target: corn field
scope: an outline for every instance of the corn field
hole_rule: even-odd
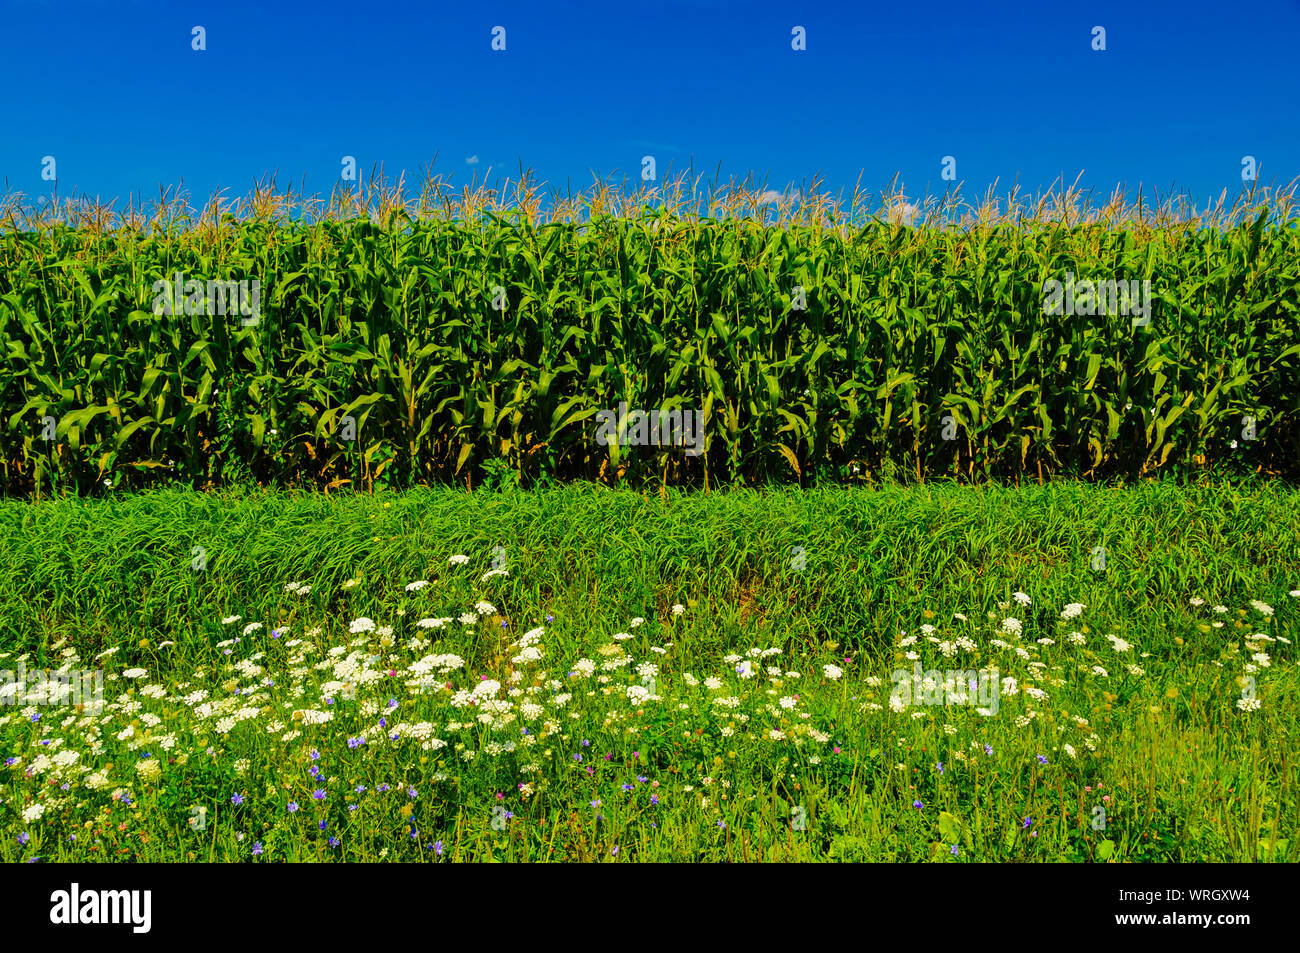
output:
[[[947,478],[970,482],[1067,477],[1128,480],[1214,468],[1292,477],[1300,473],[1300,234],[1287,195],[1209,219],[1113,205],[1085,215],[1068,202],[955,215],[947,205],[911,225],[890,206],[868,217],[821,202],[766,208],[737,190],[690,211],[675,197],[637,195],[621,204],[602,191],[540,216],[534,191],[524,187],[512,209],[481,193],[408,200],[398,187],[373,202],[346,196],[322,215],[294,214],[264,192],[233,212],[215,201],[196,218],[163,201],[153,215],[26,215],[0,205],[0,334],[6,358],[0,372],[0,476],[6,496],[99,491],[181,482],[207,488],[233,482],[336,488],[565,479],[709,486]],[[703,453],[596,440],[595,416],[618,407],[696,411],[703,421]],[[1067,276],[1150,282],[1150,318],[1143,324],[1123,314],[1044,314],[1044,285]],[[259,283],[260,313],[188,313],[172,296],[159,314],[159,289],[176,279]]]

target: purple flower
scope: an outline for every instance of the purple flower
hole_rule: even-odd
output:
[[[601,803],[600,799],[596,799],[590,802],[590,803],[593,808],[597,808],[600,807]]]
[[[590,745],[590,741],[586,739],[581,740],[581,745],[584,747],[589,747]]]
[[[335,837],[330,837],[328,843],[331,848],[338,848],[340,845],[340,841]]]
[[[237,793],[231,797],[231,803],[235,805],[239,805],[243,803],[244,797],[240,794]]]
[[[442,855],[444,847],[442,841],[438,840],[433,845],[435,853],[440,856]]]
[[[921,800],[915,800],[912,806],[916,809],[923,809],[924,806]]]
[[[717,825],[719,829],[725,829],[727,825],[723,819],[718,819]]]
[[[359,737],[349,738],[347,742],[349,749],[354,749],[365,743],[363,738]]]
[[[394,698],[389,700],[387,703],[387,708],[394,708],[398,706],[398,701]]]
[[[938,772],[942,775],[944,771],[944,766],[942,762],[938,762],[936,765]]]
[[[368,789],[363,785],[358,784],[355,789],[355,792],[359,794],[364,792]]]
[[[551,614],[547,614],[546,618],[545,616],[545,620],[548,624],[554,620],[554,616]]]
[[[29,837],[28,833],[24,832],[17,836],[17,841],[20,846],[26,846],[29,841]]]
[[[407,792],[409,797],[413,799],[418,797],[418,793],[414,786],[409,786]]]
[[[327,829],[328,823],[325,819],[319,822],[318,828],[323,831]]]
[[[5,766],[12,766],[17,763],[18,760],[17,757],[10,757],[4,761]]]
[[[581,753],[575,753],[572,759],[576,762],[582,762],[582,757]]]
[[[633,790],[634,786],[630,783],[625,783],[622,787],[623,792],[627,792]]]
[[[953,845],[951,849],[951,854],[954,856],[958,856],[959,852],[959,849],[957,845]]]
[[[993,748],[987,742],[984,746],[985,754],[991,756],[993,753]]]
[[[1025,816],[1023,820],[1022,829],[1026,829],[1030,827],[1033,819],[1029,816]]]
[[[35,723],[39,721],[41,717],[40,713],[34,713],[30,718],[30,722]]]
[[[390,790],[390,786],[386,783],[381,783],[376,790],[382,793]]]
[[[254,843],[252,850],[253,856],[259,856],[263,854],[263,844],[259,841]]]
[[[381,718],[379,722],[379,726],[382,727],[387,727],[386,718]]]
[[[310,753],[310,756],[313,761],[320,759],[320,754],[318,750],[313,749]]]
[[[1037,756],[1039,764],[1047,764],[1049,759],[1045,756],[1041,754]]]
[[[657,806],[659,802],[659,799],[657,795],[652,794],[650,798],[650,803]]]
[[[324,789],[315,789],[312,796],[316,800],[324,800],[326,797],[326,793]]]

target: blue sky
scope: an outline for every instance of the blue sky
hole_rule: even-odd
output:
[[[640,181],[641,157],[653,154],[661,182],[670,170],[731,176],[798,188],[820,174],[831,191],[862,185],[876,193],[898,173],[911,198],[945,191],[940,160],[951,155],[968,199],[994,184],[1044,190],[1061,177],[1107,193],[1115,186],[1186,190],[1200,200],[1240,192],[1242,156],[1256,157],[1263,185],[1300,177],[1300,87],[1294,68],[1300,39],[1300,0],[1072,2],[872,3],[669,0],[658,2],[285,3],[2,0],[0,21],[8,94],[0,137],[0,177],[11,191],[43,196],[42,158],[56,157],[59,194],[84,193],[109,201],[183,182],[198,201],[221,186],[241,195],[262,176],[325,194],[338,182],[342,156],[353,155],[365,173],[381,162],[386,175],[418,176],[428,163],[456,183],[516,176],[521,162],[553,187],[586,188],[596,175]],[[807,50],[790,49],[794,26],[806,27]],[[494,26],[506,27],[506,52],[491,50]],[[206,28],[206,51],[190,48],[194,25]],[[1092,50],[1092,29],[1106,28],[1106,51]]]

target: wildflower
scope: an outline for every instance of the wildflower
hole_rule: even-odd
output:
[[[254,843],[252,850],[252,856],[259,856],[263,854],[263,844],[259,841]]]
[[[236,793],[231,798],[231,803],[237,806],[243,803],[245,799],[242,794]]]
[[[290,801],[287,806],[288,813],[294,813],[299,810],[299,806],[296,802]]]
[[[923,802],[919,800],[915,800],[912,805],[914,809],[923,809]]]
[[[835,665],[831,664],[827,664],[823,666],[823,672],[826,678],[832,680],[838,680],[842,675],[842,669]]]

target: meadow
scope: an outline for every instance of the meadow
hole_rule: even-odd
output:
[[[512,193],[375,185],[318,204],[269,188],[195,211],[170,193],[149,209],[0,202],[0,861],[574,861],[1297,862],[1296,641],[1300,634],[1300,253],[1292,191],[1250,193],[1208,209],[1063,194],[960,202],[779,197],[732,184],[695,203],[682,183],[629,196],[603,187],[543,203],[526,175]],[[642,409],[651,421],[689,420],[690,448],[622,428]]]
[[[1268,483],[1244,487],[1151,483],[1125,488],[1061,481],[1020,487],[927,486],[639,493],[588,485],[472,493],[451,489],[333,495],[248,488],[206,493],[178,487],[109,499],[0,502],[0,667],[104,672],[102,703],[0,705],[0,858],[9,861],[107,860],[220,861],[530,860],[1297,861],[1295,642],[1300,628],[1300,519],[1295,490]],[[920,670],[964,673],[942,688],[912,677]]]

